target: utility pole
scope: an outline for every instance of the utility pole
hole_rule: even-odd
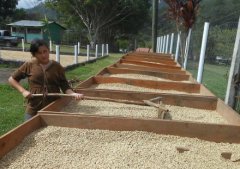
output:
[[[158,0],[152,0],[152,11],[153,9],[152,18],[152,50],[155,54],[156,51],[156,47],[157,33],[158,17]]]

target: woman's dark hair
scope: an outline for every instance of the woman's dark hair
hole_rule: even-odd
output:
[[[30,51],[33,57],[38,51],[39,49],[39,47],[44,46],[45,46],[49,49],[48,45],[44,40],[40,39],[34,39],[31,43],[30,47]]]

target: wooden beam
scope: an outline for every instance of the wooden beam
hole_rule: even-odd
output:
[[[180,106],[183,107],[188,107],[202,109],[212,110],[216,110],[217,102],[217,98],[214,96],[207,96],[187,95],[160,93],[135,92],[131,91],[110,90],[106,90],[86,89],[76,89],[76,92],[82,93],[87,96],[110,98],[124,100],[138,101],[141,102],[144,100],[148,100],[159,96],[163,98],[162,101],[163,104]]]
[[[163,78],[176,81],[184,81],[189,80],[190,76],[190,75],[183,74],[179,74],[167,73],[155,71],[136,70],[127,68],[120,68],[111,67],[107,68],[107,71],[102,72],[96,75],[102,75],[106,73],[115,74],[139,74],[152,76],[156,77]]]
[[[136,56],[137,57],[133,56],[128,56],[130,57],[123,56],[122,59],[123,59],[131,61],[141,61],[153,63],[160,63],[170,65],[177,65],[177,63],[173,61],[158,59],[152,59],[144,58],[140,58]]]
[[[118,64],[114,64],[114,67],[121,68],[127,68],[135,70],[139,70],[152,71],[156,71],[166,73],[184,74],[185,74],[187,73],[183,70],[178,70],[163,68],[155,68],[147,66],[140,66],[128,64],[122,64],[116,63]]]
[[[153,89],[169,90],[173,90],[180,91],[188,93],[200,93],[200,84],[188,83],[172,82],[160,81],[146,80],[130,79],[114,77],[95,76],[94,79],[94,80],[97,84],[110,83],[120,83],[125,84],[142,87]],[[88,86],[89,87],[94,84],[94,83]],[[82,87],[80,84],[79,87]]]
[[[159,134],[176,135],[176,136],[197,138],[209,141],[220,142],[236,143],[240,143],[240,126],[225,125],[205,123],[178,121],[174,121],[155,119],[139,119],[116,117],[109,117],[89,115],[76,115],[70,114],[72,115],[62,114],[63,115],[55,114],[41,114],[43,121],[48,125],[58,126],[63,127],[80,128],[91,129],[97,129],[117,131],[142,131],[153,132]]]
[[[120,63],[125,64],[133,64],[142,66],[146,66],[158,68],[162,67],[160,68],[174,69],[181,70],[181,67],[176,65],[168,65],[160,63],[151,63],[144,61],[135,61],[123,59],[120,61]]]

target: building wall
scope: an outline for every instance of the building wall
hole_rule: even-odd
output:
[[[54,43],[59,44],[61,42],[62,34],[64,30],[62,27],[54,23],[50,24],[47,26],[49,27],[45,26],[44,29],[45,31],[43,36],[46,41],[50,40],[49,39],[49,33],[51,37],[51,38]]]
[[[47,26],[41,27],[27,27],[29,28],[24,27],[12,28],[12,35],[15,36],[20,36],[25,38],[27,43],[29,43],[34,39],[43,39],[48,42],[50,40],[49,37],[50,35],[52,40],[52,41],[57,44],[59,44],[61,41],[62,35],[64,30],[62,27],[55,23],[52,23]]]

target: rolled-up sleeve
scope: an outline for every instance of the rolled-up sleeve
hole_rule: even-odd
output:
[[[13,72],[11,76],[14,78],[12,79],[15,79],[17,81],[21,81],[19,80],[24,79],[30,74],[29,69],[29,64],[30,63],[26,62],[24,64],[20,66],[17,70]]]

